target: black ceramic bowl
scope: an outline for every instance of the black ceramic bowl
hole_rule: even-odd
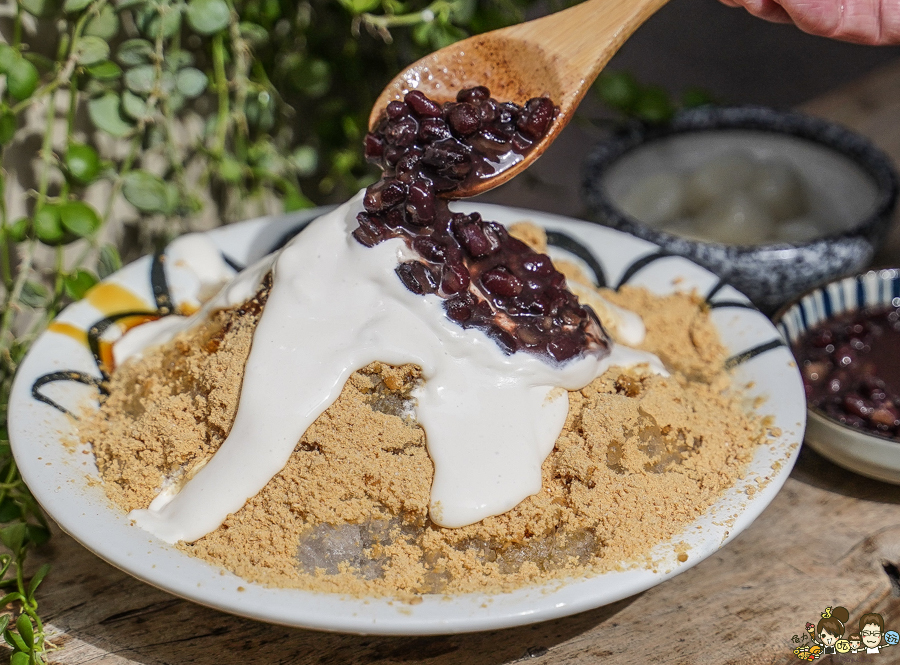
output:
[[[683,255],[708,268],[749,297],[761,309],[770,313],[793,297],[830,278],[855,273],[867,267],[885,237],[898,194],[897,175],[888,157],[865,139],[840,126],[815,117],[763,107],[704,107],[683,112],[663,127],[633,127],[596,146],[585,162],[582,189],[589,211],[596,221],[658,244],[668,253]],[[618,205],[630,183],[665,169],[683,171],[697,168],[713,156],[740,149],[759,158],[779,158],[791,163],[804,181],[814,205],[836,209],[845,219],[841,229],[804,242],[781,242],[741,246],[694,239],[661,230],[627,215]]]

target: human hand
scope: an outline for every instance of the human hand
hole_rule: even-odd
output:
[[[720,0],[723,4],[733,7],[742,7],[755,16],[774,22],[794,24],[802,30],[811,34],[860,44],[877,45],[900,44],[900,4],[895,0]]]

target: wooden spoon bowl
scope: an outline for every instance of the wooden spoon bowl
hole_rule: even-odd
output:
[[[668,0],[586,0],[582,4],[542,18],[471,37],[439,50],[414,63],[394,78],[376,100],[369,118],[370,129],[375,127],[389,101],[402,100],[410,90],[418,90],[436,101],[451,101],[458,90],[479,85],[487,86],[495,99],[522,104],[533,97],[548,96],[559,108],[559,114],[547,134],[524,159],[494,177],[477,181],[464,191],[456,191],[457,196],[473,196],[498,186],[526,168],[541,155],[570,120],[579,103],[598,74],[628,37]]]

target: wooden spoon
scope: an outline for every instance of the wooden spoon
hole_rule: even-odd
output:
[[[539,157],[570,120],[579,103],[598,74],[628,37],[668,0],[587,0],[581,4],[545,17],[468,38],[437,51],[414,63],[392,80],[377,99],[369,118],[370,128],[374,128],[387,104],[394,100],[402,100],[408,91],[417,90],[438,101],[454,100],[456,91],[479,85],[487,86],[495,99],[521,104],[534,97],[549,96],[560,110],[547,135],[522,160],[496,176],[475,182],[467,190],[455,192],[454,196],[472,196],[498,186],[526,168]]]

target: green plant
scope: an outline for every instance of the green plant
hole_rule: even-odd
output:
[[[704,90],[697,88],[686,89],[679,101],[674,100],[666,90],[658,86],[644,85],[638,82],[633,75],[625,71],[603,71],[593,87],[597,95],[608,107],[625,118],[638,120],[650,124],[659,124],[670,120],[679,108],[691,108],[713,103],[713,97]]]
[[[46,521],[19,476],[7,442],[7,406],[13,374],[33,340],[68,302],[81,298],[97,281],[121,266],[120,251],[137,255],[206,219],[225,223],[279,207],[290,210],[344,198],[375,178],[359,149],[371,103],[383,86],[402,65],[466,35],[520,21],[531,0],[81,0],[0,0],[10,25],[0,49],[0,244],[0,520],[0,540],[11,553],[0,555],[0,586],[15,589],[3,601],[14,605],[18,620],[0,619],[0,631],[13,649],[12,663],[43,663],[46,639],[33,594],[47,569],[26,580],[23,565],[29,550],[50,536]]]

